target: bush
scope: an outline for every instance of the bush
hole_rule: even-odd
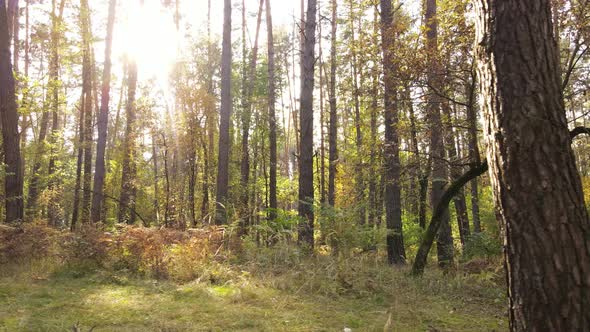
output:
[[[502,252],[502,246],[500,240],[496,237],[492,236],[485,232],[480,233],[476,233],[472,234],[466,243],[463,253],[463,258],[466,260],[470,260],[476,258],[489,258],[499,256]]]

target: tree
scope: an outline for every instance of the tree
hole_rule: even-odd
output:
[[[442,124],[440,107],[441,99],[436,92],[441,91],[439,64],[437,60],[438,48],[437,0],[426,0],[425,16],[427,45],[426,44],[427,56],[427,78],[429,89],[427,104],[427,110],[430,134],[430,153],[432,160],[432,181],[431,204],[433,208],[440,202],[447,182],[447,171],[445,163],[445,148],[441,128],[443,128]],[[437,240],[437,250],[439,265],[442,267],[447,267],[453,263],[453,242],[448,211],[442,217],[442,225]]]
[[[384,169],[385,192],[384,203],[386,208],[387,240],[388,262],[397,265],[405,263],[405,251],[403,239],[401,212],[400,170],[398,124],[399,118],[397,100],[397,82],[395,82],[396,65],[393,58],[395,43],[395,32],[394,15],[391,0],[381,0],[381,27],[385,92],[384,97],[384,124],[385,128]]]
[[[590,325],[590,284],[588,280],[590,273],[590,222],[584,202],[581,182],[570,143],[565,112],[557,49],[553,35],[550,0],[540,0],[536,2],[480,0],[474,2],[476,10],[476,54],[478,62],[478,73],[485,120],[485,135],[492,187],[497,209],[504,231],[505,254],[510,306],[510,326],[513,331],[586,331]]]
[[[336,58],[337,52],[336,48],[337,38],[337,0],[331,0],[331,35],[330,58],[329,98],[329,127],[328,131],[329,151],[329,164],[328,187],[328,204],[333,207],[335,206],[336,195],[335,194],[335,188],[337,169],[338,156],[337,135],[337,123],[338,119],[337,112],[336,83],[337,60]]]
[[[116,11],[117,0],[109,0],[107,29],[105,43],[105,59],[102,77],[101,98],[100,110],[97,123],[98,135],[94,179],[94,187],[92,200],[91,221],[96,222],[101,221],[102,210],[104,199],[104,183],[106,170],[105,167],[105,154],[107,138],[108,116],[109,112],[110,92],[111,71],[112,65],[111,59],[113,35]]]
[[[221,84],[221,96],[220,117],[218,149],[217,190],[216,197],[216,224],[223,224],[227,222],[228,187],[229,185],[229,160],[230,138],[229,127],[232,108],[231,91],[231,68],[232,60],[231,37],[231,0],[224,0],[224,18],[222,47]]]
[[[242,221],[245,227],[250,219],[249,198],[249,180],[250,170],[249,147],[249,138],[252,107],[252,102],[256,71],[256,67],[258,56],[258,46],[259,36],[264,0],[260,0],[257,17],[255,38],[249,65],[246,65],[246,35],[245,4],[243,10],[243,39],[244,46],[243,50],[244,62],[244,68],[242,88],[242,146],[241,173],[242,201],[243,206],[244,216],[242,216]]]
[[[307,245],[311,249],[313,249],[314,241],[314,213],[313,209],[314,199],[313,174],[313,101],[315,58],[315,37],[317,4],[317,0],[308,0],[303,43],[301,74],[300,111],[300,140],[299,173],[298,213],[301,220],[299,226],[299,243]]]
[[[276,94],[275,77],[275,58],[273,31],[272,14],[270,3],[270,0],[266,0],[266,12],[268,60],[268,99],[269,135],[270,163],[269,196],[269,202],[270,212],[269,216],[270,220],[276,219],[278,206],[277,199],[277,129],[275,109]]]
[[[19,117],[17,107],[15,91],[15,81],[12,69],[8,20],[5,0],[0,0],[0,119],[2,126],[2,138],[4,157],[4,162],[6,166],[4,183],[5,187],[5,204],[6,222],[10,223],[14,223],[22,221],[24,217],[23,188],[23,180],[22,165],[20,153],[20,137],[18,129],[18,125]]]
[[[129,59],[127,84],[128,86],[127,92],[128,92],[126,109],[127,121],[124,143],[122,169],[121,191],[119,203],[118,221],[121,223],[134,224],[136,214],[134,213],[136,203],[137,185],[136,181],[137,173],[136,157],[137,159],[136,142],[137,131],[136,124],[137,117],[136,100],[137,77],[138,73],[137,65],[134,59]]]

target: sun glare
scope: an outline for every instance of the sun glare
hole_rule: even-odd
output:
[[[176,28],[173,11],[162,6],[160,0],[145,0],[143,5],[138,0],[123,2],[121,10],[121,20],[118,26],[120,38],[116,38],[115,51],[120,56],[126,56],[136,60],[142,81],[154,79],[160,84],[165,85],[174,62],[177,58],[179,39],[179,34]]]

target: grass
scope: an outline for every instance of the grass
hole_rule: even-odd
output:
[[[391,320],[390,331],[507,331],[504,290],[482,276],[444,276],[432,268],[426,276],[420,279],[409,278],[406,271],[377,265],[354,267],[357,261],[337,268],[335,263],[306,262],[307,270],[295,266],[279,270],[264,270],[258,267],[233,265],[231,269],[238,271],[232,278],[217,282],[194,281],[186,283],[137,278],[125,273],[64,267],[53,268],[49,265],[38,264],[0,267],[0,331],[70,331],[77,322],[83,331],[132,331],[342,331],[345,327],[357,331],[383,331],[387,321]]]

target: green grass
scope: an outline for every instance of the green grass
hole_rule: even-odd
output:
[[[244,273],[238,278],[217,285],[202,282],[180,283],[134,278],[127,275],[101,271],[88,272],[64,268],[50,273],[50,267],[21,267],[0,274],[0,331],[70,331],[77,322],[84,332],[94,327],[94,331],[341,331],[346,327],[356,331],[382,331],[391,314],[392,331],[506,331],[505,304],[502,290],[476,280],[444,276],[435,271],[421,279],[414,279],[407,276],[405,271],[378,268],[387,278],[375,274],[372,278],[362,279],[354,274],[350,276],[350,284],[383,282],[387,288],[370,291],[371,287],[364,286],[358,290],[330,292],[322,291],[322,287],[330,287],[334,279],[328,276],[322,276],[322,271],[299,271],[267,273]]]

